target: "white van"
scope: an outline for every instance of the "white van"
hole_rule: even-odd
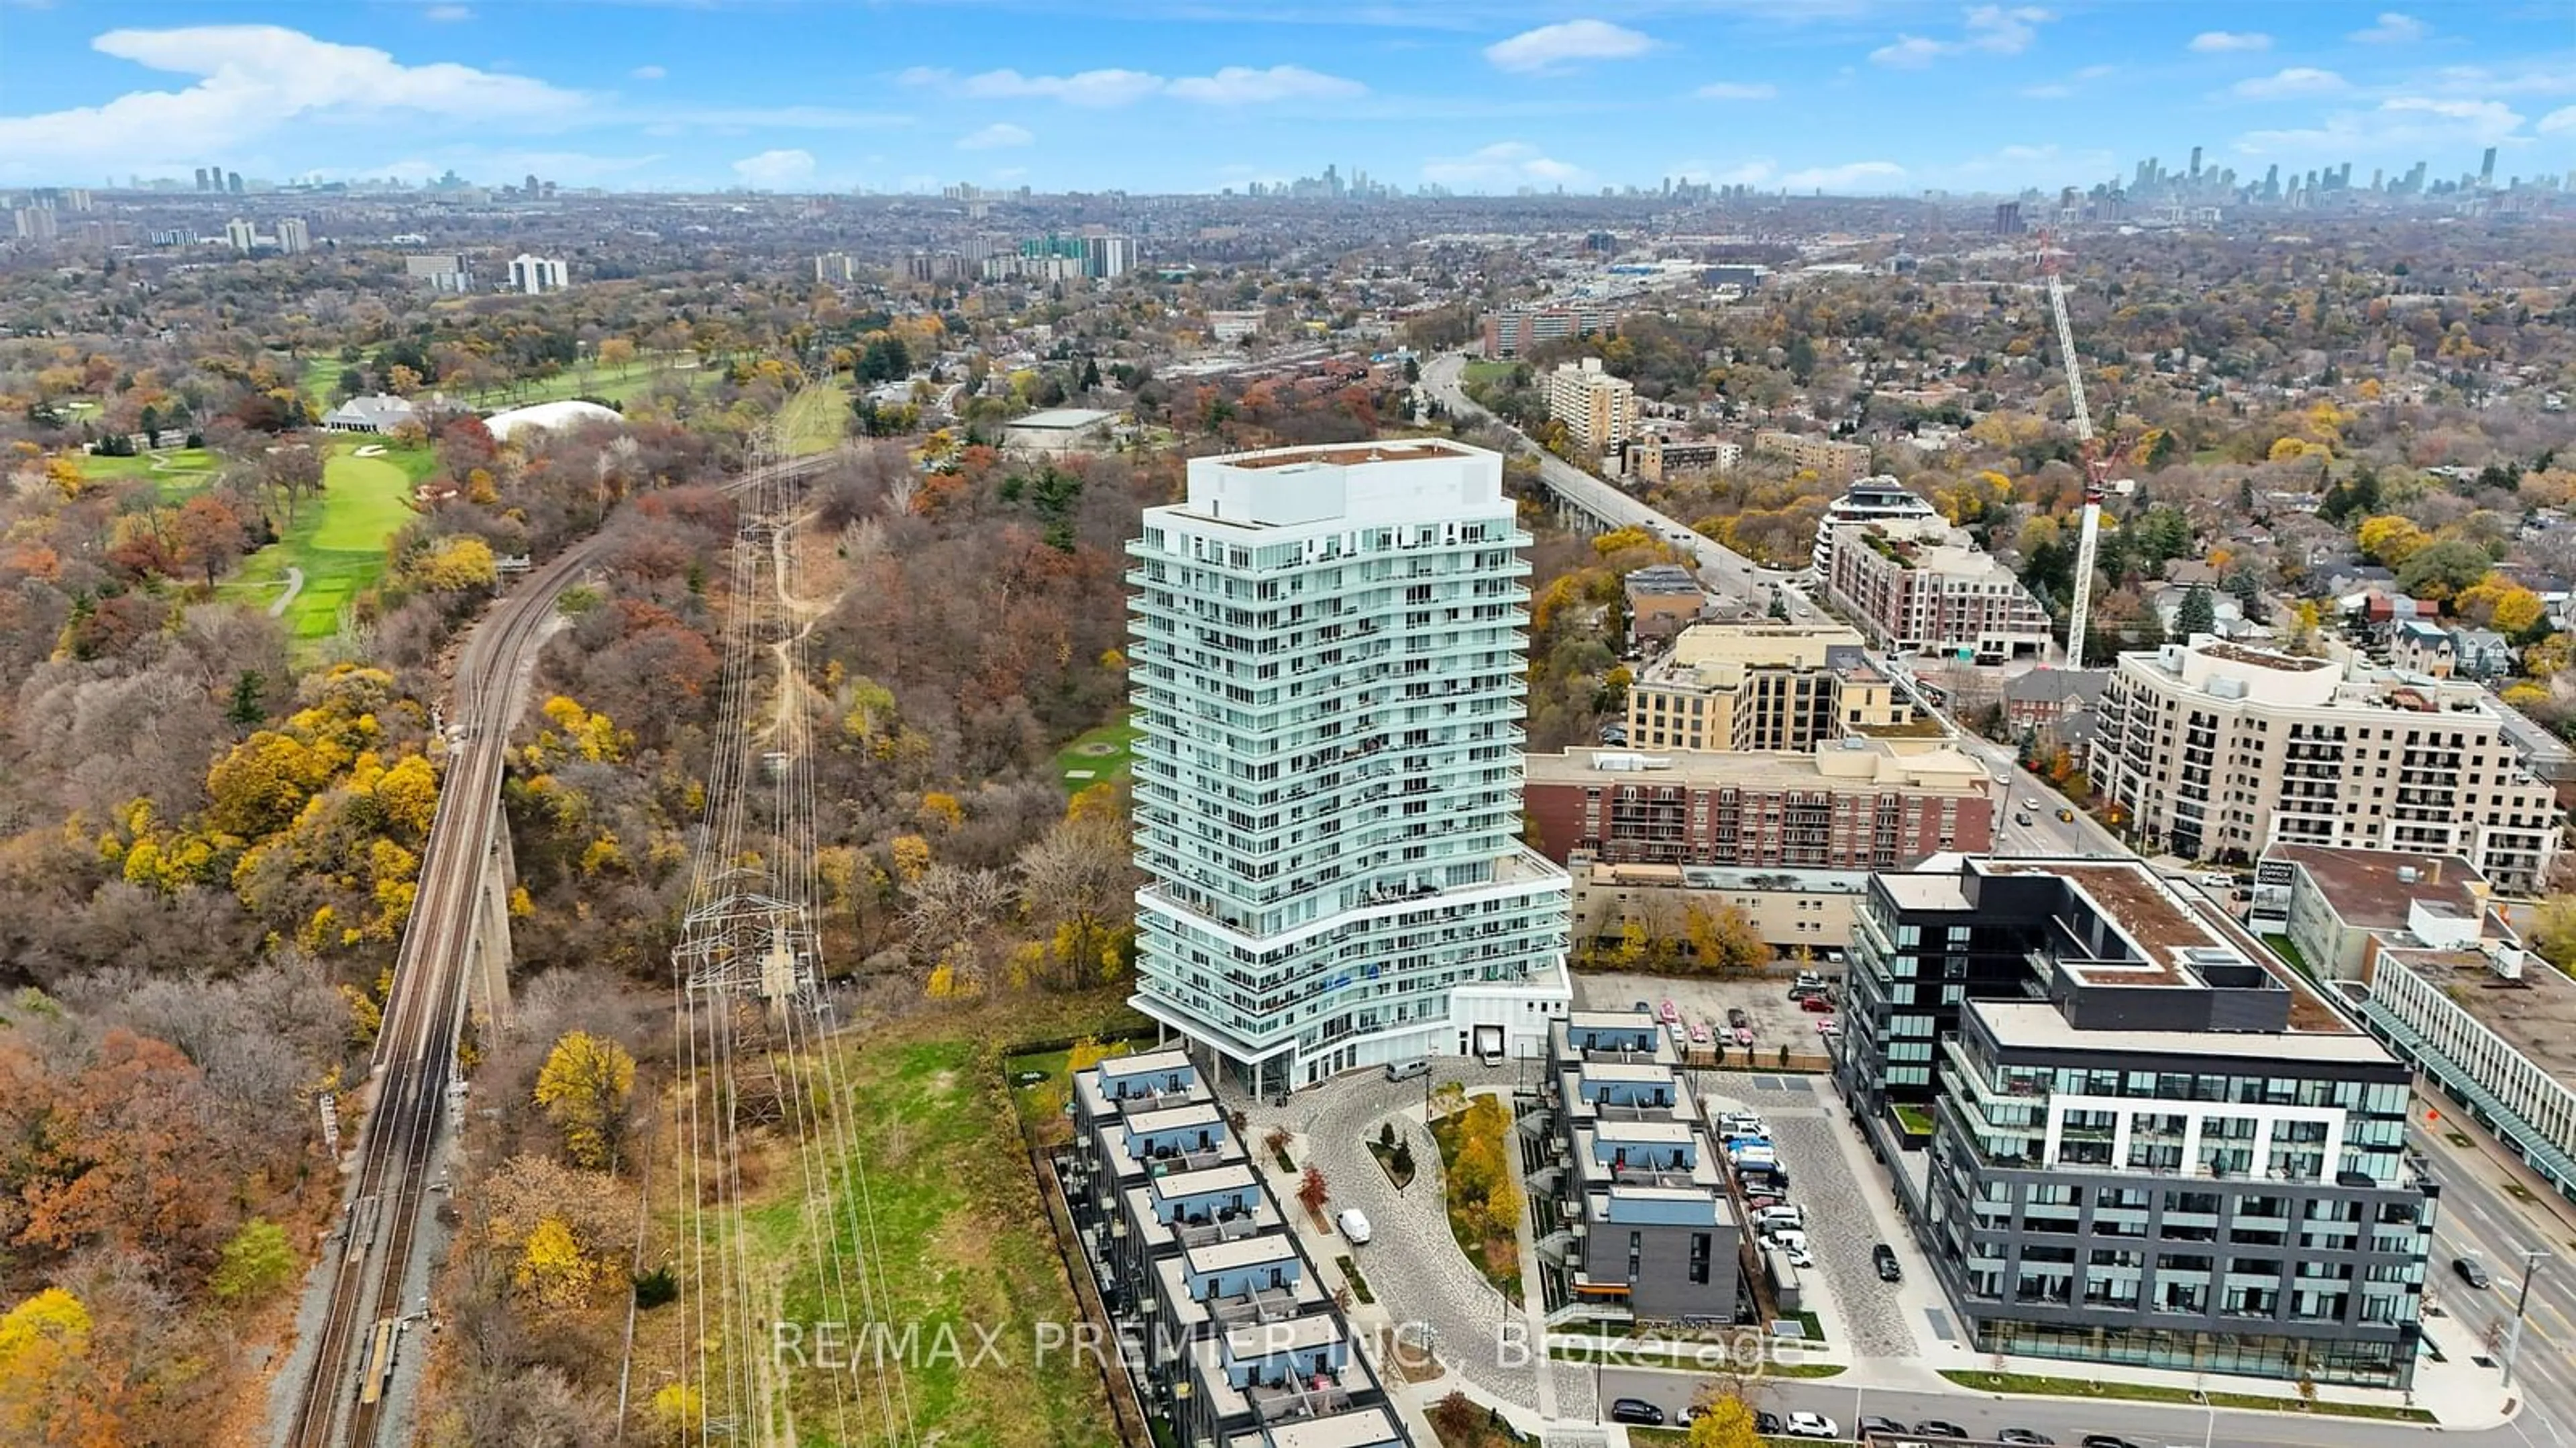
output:
[[[1390,1082],[1400,1082],[1419,1078],[1428,1075],[1431,1070],[1431,1063],[1427,1058],[1417,1057],[1409,1060],[1390,1062],[1384,1067],[1386,1079]]]
[[[1805,1214],[1801,1206],[1791,1203],[1784,1203],[1765,1208],[1757,1214],[1756,1221],[1759,1228],[1777,1231],[1803,1229],[1806,1224]]]

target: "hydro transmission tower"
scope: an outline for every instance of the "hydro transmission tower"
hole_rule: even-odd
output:
[[[2089,414],[2057,261],[2062,254],[2044,232],[2041,241],[2041,259],[2070,396],[2074,430],[2079,441],[2085,477],[2079,549],[2075,565],[2066,652],[2069,669],[2083,668],[2093,574],[2097,565],[2100,514],[2111,464],[2095,434]]]
[[[753,482],[738,499],[738,530],[732,557],[720,716],[706,794],[706,813],[693,864],[692,885],[676,956],[689,993],[731,1000],[757,999],[773,1014],[818,1009],[817,951],[810,913],[815,836],[810,750],[801,699],[803,639],[788,611],[794,587],[792,524],[793,485],[778,467],[774,441],[764,433],[755,436],[748,462]],[[771,727],[753,713],[774,657],[781,700]]]

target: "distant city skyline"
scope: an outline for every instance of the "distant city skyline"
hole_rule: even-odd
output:
[[[1200,193],[1288,183],[1332,165],[1407,194],[1427,185],[1462,194],[1661,186],[1665,178],[1772,192],[2001,194],[2127,180],[2146,157],[2179,174],[2191,149],[2244,179],[2353,167],[2355,189],[2423,162],[2437,183],[2475,172],[2493,146],[2496,183],[2576,169],[2576,30],[2557,6],[2200,4],[2087,8],[1849,0],[1704,11],[1634,0],[1566,6],[1523,0],[1462,0],[1395,10],[1309,8],[1300,0],[1231,7],[1018,3],[624,3],[388,4],[339,10],[228,0],[47,7],[3,1],[9,45],[0,52],[0,185],[96,185],[137,175],[192,183],[209,158],[256,180],[517,182],[523,175],[606,189],[932,192],[956,182],[1057,191]]]

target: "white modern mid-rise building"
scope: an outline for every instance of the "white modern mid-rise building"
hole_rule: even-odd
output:
[[[1444,441],[1408,440],[1298,448],[1190,460],[1186,503],[1149,509],[1131,552],[1136,859],[1153,882],[1138,893],[1140,1009],[1188,1038],[1194,1051],[1257,1092],[1284,1092],[1346,1069],[1431,1054],[1538,1057],[1567,1004],[1568,877],[1521,841],[1528,564],[1497,454]]]
[[[569,285],[566,264],[560,259],[521,254],[509,263],[510,289],[528,295],[537,295],[564,290]]]

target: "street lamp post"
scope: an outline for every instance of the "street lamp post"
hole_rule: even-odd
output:
[[[2526,1318],[2530,1290],[2538,1264],[2553,1255],[2544,1250],[2534,1248],[2523,1250],[2524,1269],[2514,1315],[2504,1349],[2502,1365],[2502,1387],[2511,1388],[2516,1355]]]

